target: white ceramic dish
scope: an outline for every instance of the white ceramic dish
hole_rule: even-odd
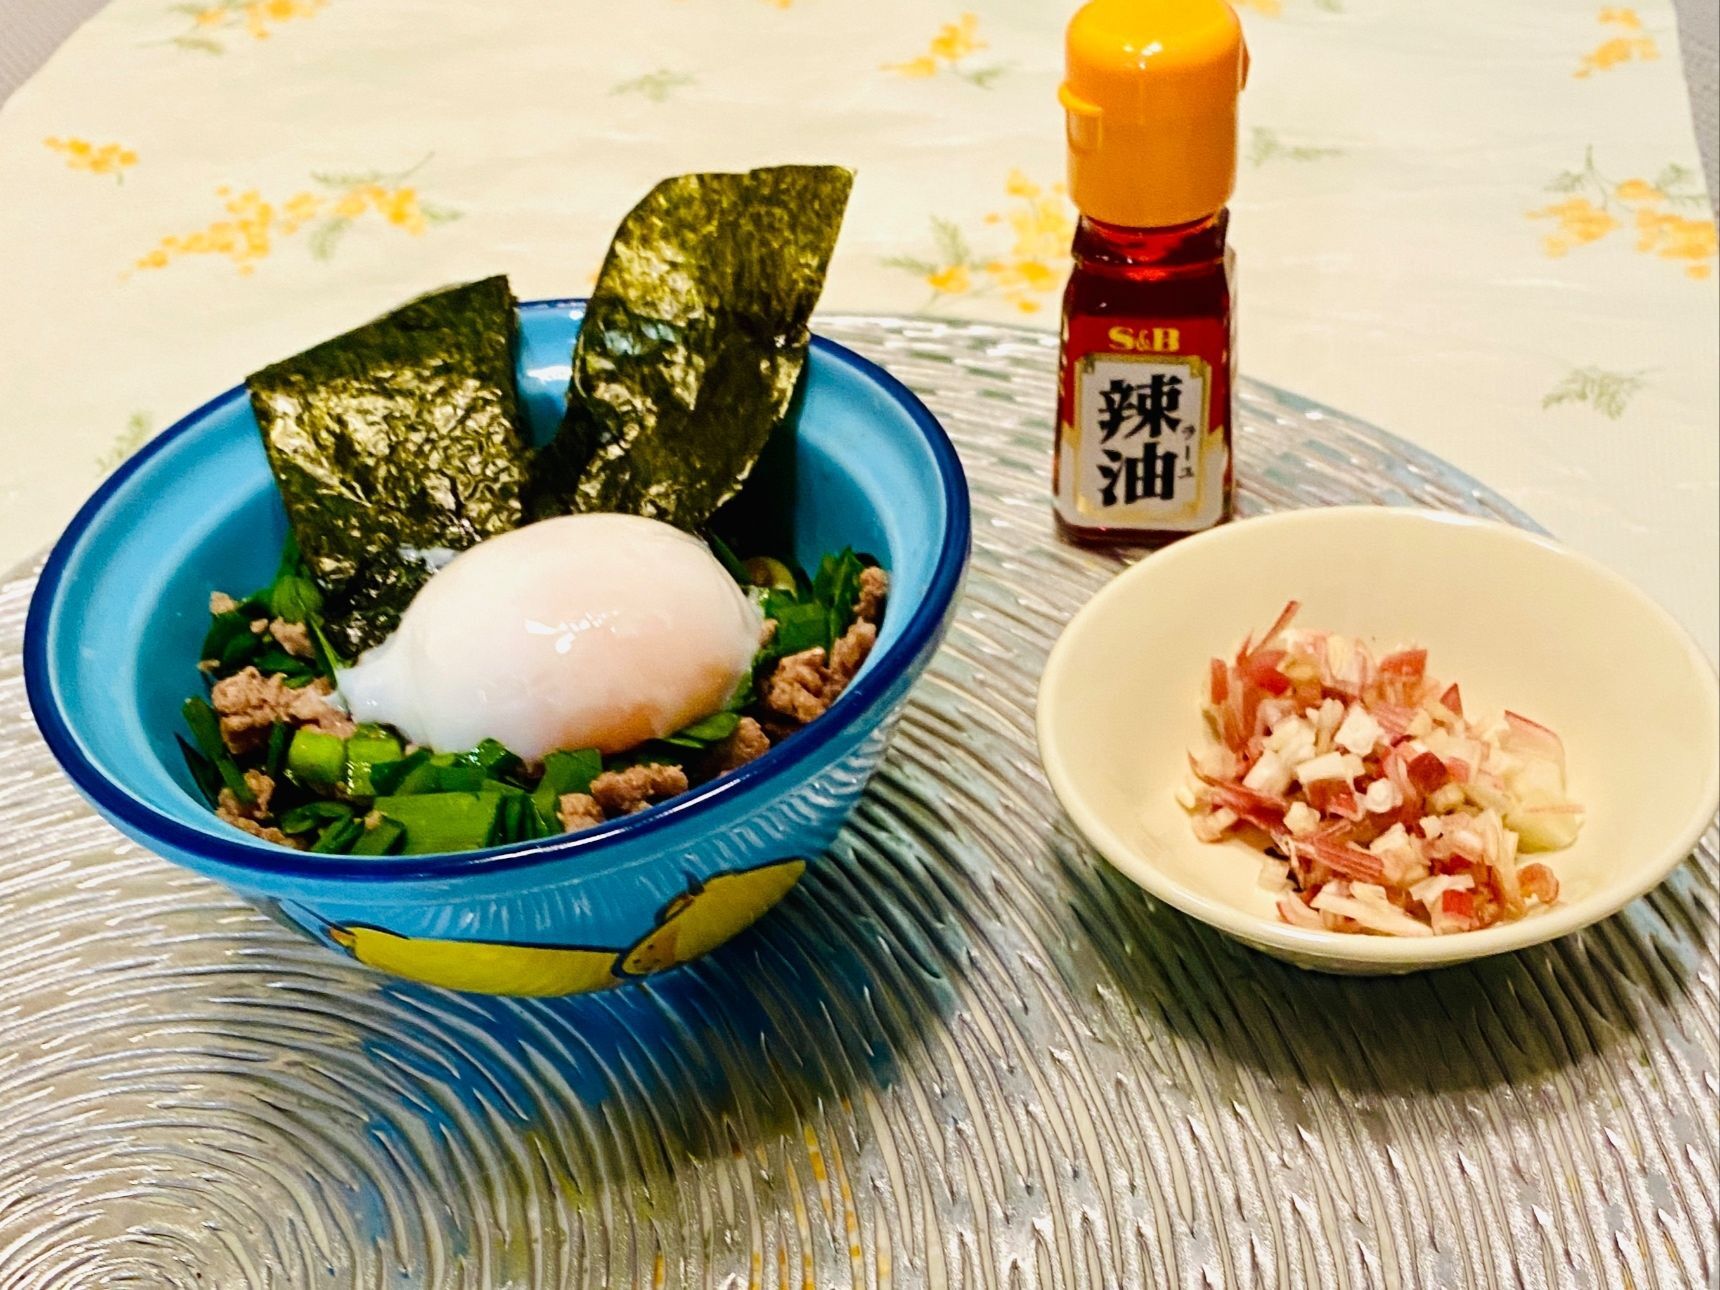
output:
[[[1620,576],[1543,538],[1491,522],[1421,510],[1349,507],[1290,512],[1233,524],[1177,543],[1118,576],[1074,617],[1051,653],[1038,696],[1038,738],[1049,781],[1076,825],[1110,862],[1153,896],[1259,949],[1307,968],[1346,973],[1402,973],[1539,944],[1602,919],[1657,885],[1687,856],[1720,807],[1720,696],[1713,667],[1670,616]],[[1232,653],[1245,635],[1264,630],[1290,598],[1303,602],[1299,625],[1428,647],[1430,673],[1461,683],[1467,711],[1486,716],[1508,707],[1548,724],[1565,739],[1570,793],[1588,809],[1580,839],[1568,850],[1544,855],[1562,882],[1560,901],[1517,922],[1472,932],[1420,939],[1357,935],[1295,928],[1277,920],[1271,894],[1259,885],[1260,854],[1241,841],[1201,844],[1172,793],[1185,776],[1186,753],[1209,741],[1199,704],[1209,657]]]

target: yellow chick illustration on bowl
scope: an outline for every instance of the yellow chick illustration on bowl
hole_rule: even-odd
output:
[[[790,890],[805,871],[806,861],[799,858],[697,880],[663,907],[654,925],[628,949],[410,937],[365,923],[320,923],[330,940],[361,964],[396,976],[452,990],[495,995],[549,997],[592,992],[691,961],[722,944],[757,920]]]
[[[450,990],[517,996],[557,996],[590,992],[617,984],[617,950],[407,937],[365,924],[330,925],[329,937],[360,963],[379,970]]]
[[[642,976],[690,961],[718,946],[755,922],[790,890],[805,871],[806,861],[798,858],[749,869],[714,875],[672,899],[659,914],[656,926],[626,952],[619,969],[628,976]]]

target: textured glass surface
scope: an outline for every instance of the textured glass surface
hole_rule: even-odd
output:
[[[891,754],[836,850],[760,926],[696,965],[620,991],[556,1002],[467,998],[381,979],[299,939],[212,885],[126,844],[83,806],[53,766],[27,715],[18,656],[30,576],[0,585],[0,1287],[984,1286],[1685,1286],[1716,1278],[1716,835],[1662,887],[1608,922],[1553,944],[1463,968],[1392,980],[1321,978],[1255,955],[1154,902],[1098,860],[1063,821],[1038,770],[1030,720],[1038,670],[1061,623],[1119,564],[1054,543],[1046,491],[1055,344],[1035,332],[842,318],[821,329],[885,363],[924,395],[958,442],[974,486],[975,559],[955,629],[908,707]],[[1410,502],[1527,522],[1500,499],[1423,452],[1324,408],[1244,384],[1238,443],[1245,512],[1358,500]]]

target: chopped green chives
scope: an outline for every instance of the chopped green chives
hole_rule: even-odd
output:
[[[402,851],[406,854],[420,854],[477,849],[489,844],[504,796],[495,793],[436,792],[379,797],[374,804],[376,810],[401,824],[406,830]]]
[[[277,722],[271,726],[265,757],[264,770],[271,778],[278,777],[284,767],[286,754],[292,732],[291,727],[285,723]]]
[[[398,739],[376,727],[362,728],[346,741],[346,785],[349,792],[355,796],[367,797],[375,794],[373,770],[379,764],[390,764],[402,758],[402,746]]]
[[[725,710],[713,714],[689,725],[664,738],[662,742],[679,747],[703,750],[733,734],[741,721],[737,712]]]
[[[705,532],[703,535],[710,549],[719,562],[736,582],[744,586],[751,582],[749,566],[750,562],[743,563],[732,549],[723,539],[713,532]]]
[[[860,591],[860,577],[864,566],[850,547],[838,554],[825,556],[814,582],[814,593],[817,599],[828,608],[828,647],[841,637],[854,622]]]
[[[303,677],[306,682],[314,678],[315,673],[309,662],[271,643],[260,649],[249,661],[266,675],[278,674],[291,678]]]
[[[428,749],[421,748],[397,760],[377,762],[370,767],[370,782],[376,795],[389,795],[400,791],[402,783],[415,769],[429,762],[432,754]]]
[[[501,743],[487,737],[470,750],[454,755],[452,764],[456,766],[474,766],[482,770],[487,778],[504,779],[514,776],[521,768],[521,760]]]
[[[300,728],[294,733],[287,755],[287,770],[292,777],[307,786],[323,788],[331,787],[341,781],[346,761],[346,741],[336,736],[306,728]]]
[[[815,647],[827,646],[828,640],[829,612],[825,606],[814,602],[802,604],[772,604],[767,606],[766,614],[777,621],[777,630],[766,648],[769,657],[781,657]]]
[[[421,792],[477,792],[483,789],[487,776],[482,766],[444,762],[442,756],[431,758],[431,764],[420,772]]]
[[[229,658],[248,657],[257,640],[250,630],[250,619],[237,609],[211,616],[211,623],[201,646],[200,658],[220,660],[225,664]]]
[[[356,819],[350,818],[333,823],[324,829],[311,849],[315,853],[346,853],[360,840],[365,831],[363,823]]]
[[[186,700],[181,711],[202,754],[212,763],[224,784],[241,803],[249,804],[255,802],[255,797],[242,772],[221,737],[219,719],[208,701],[194,697]]]
[[[367,829],[350,848],[350,853],[356,855],[384,855],[393,853],[402,841],[406,831],[404,825],[384,816],[375,826]]]
[[[345,666],[345,661],[329,642],[323,630],[320,617],[314,614],[307,618],[305,623],[312,640],[316,666],[319,674],[333,678],[338,669]]]
[[[442,787],[440,780],[441,772],[446,768],[435,764],[434,758],[426,753],[422,760],[409,767],[404,775],[400,776],[392,792],[398,795],[417,795],[439,791]],[[373,772],[373,786],[377,782]]]
[[[212,809],[218,805],[219,795],[223,780],[214,762],[192,747],[183,737],[175,735],[187,767],[194,781]]]
[[[325,825],[353,818],[353,809],[349,804],[323,799],[317,799],[294,808],[281,816],[278,827],[286,834],[295,835],[311,832]]]
[[[602,755],[595,748],[575,751],[555,751],[545,757],[542,779],[532,794],[533,804],[546,826],[559,831],[558,803],[563,794],[588,792],[592,781],[603,771]]]
[[[274,580],[266,590],[258,594],[258,598],[264,600],[271,616],[292,623],[304,623],[322,610],[323,597],[302,556],[294,533],[289,525]]]

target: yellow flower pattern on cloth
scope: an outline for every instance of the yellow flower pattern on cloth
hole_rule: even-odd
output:
[[[1065,187],[1060,183],[1044,187],[1019,170],[1012,170],[1006,181],[1006,208],[984,216],[987,227],[1006,228],[1012,237],[1006,248],[991,256],[980,256],[972,248],[963,230],[952,221],[934,217],[932,227],[935,259],[906,256],[889,257],[884,264],[920,275],[932,292],[931,309],[952,297],[998,293],[1022,314],[1038,313],[1061,285],[1067,273],[1073,222]]]
[[[1252,12],[1268,18],[1278,18],[1283,16],[1285,0],[1233,0],[1233,6],[1240,11]],[[1313,0],[1314,7],[1327,12],[1343,12],[1342,0]]]
[[[279,25],[311,17],[326,5],[329,0],[193,0],[173,6],[173,11],[190,19],[189,28],[171,41],[178,47],[204,53],[221,54],[227,49],[221,37],[243,34],[257,41],[268,39]]]
[[[1598,21],[1603,27],[1616,33],[1608,37],[1583,57],[1573,76],[1582,79],[1629,61],[1648,61],[1660,57],[1655,39],[1643,31],[1641,21],[1634,9],[1610,7],[1599,10]]]
[[[225,257],[242,274],[250,275],[258,262],[268,257],[279,239],[292,237],[309,227],[308,248],[315,259],[328,259],[349,230],[360,221],[383,223],[413,236],[423,235],[432,225],[460,218],[457,210],[424,201],[417,187],[406,182],[425,162],[398,173],[314,174],[311,179],[319,188],[300,190],[277,203],[266,200],[256,188],[237,190],[225,186],[215,191],[223,201],[224,215],[191,234],[167,236],[134,263],[137,270],[157,270],[187,256],[210,255]]]
[[[930,78],[946,72],[982,88],[988,88],[1008,68],[1001,64],[976,66],[970,61],[973,55],[988,48],[986,42],[979,37],[979,15],[965,11],[956,21],[943,24],[922,54],[902,62],[883,64],[881,70],[912,79]]]
[[[1667,166],[1653,182],[1636,177],[1615,183],[1600,173],[1589,149],[1582,169],[1564,172],[1549,185],[1549,191],[1565,195],[1563,200],[1526,212],[1529,219],[1552,221],[1556,227],[1542,238],[1545,254],[1558,259],[1579,247],[1601,241],[1630,224],[1636,230],[1635,250],[1683,265],[1686,276],[1701,280],[1712,275],[1717,254],[1716,225],[1703,209],[1706,200],[1691,171],[1677,165]],[[1692,215],[1680,214],[1677,208],[1697,211]]]
[[[138,154],[130,148],[117,143],[96,144],[83,138],[51,136],[43,140],[44,146],[64,157],[67,166],[71,169],[99,175],[113,175],[123,183],[123,171],[137,164]]]

